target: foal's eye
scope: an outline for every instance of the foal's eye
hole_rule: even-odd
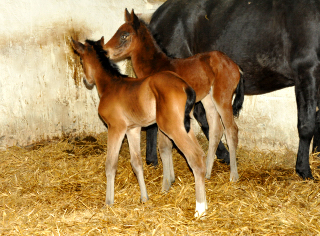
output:
[[[125,34],[121,35],[121,40],[126,40],[128,36],[128,34]]]

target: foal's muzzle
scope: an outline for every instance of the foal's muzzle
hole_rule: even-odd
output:
[[[92,90],[95,84],[94,83],[90,84],[87,80],[85,76],[83,78],[83,82],[85,85],[85,86],[88,90]]]

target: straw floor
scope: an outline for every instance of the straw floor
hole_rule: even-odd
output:
[[[183,157],[174,149],[174,163],[176,180],[168,194],[161,193],[162,175],[162,165],[156,168],[144,165],[145,179],[150,200],[144,204],[139,203],[140,195],[139,186],[130,165],[128,146],[125,140],[120,154],[116,180],[114,207],[106,207],[104,203],[106,184],[104,169],[104,161],[106,150],[106,132],[95,138],[89,137],[74,139],[64,139],[41,143],[25,148],[13,147],[0,153],[0,235],[173,235],[320,235],[320,185],[316,180],[302,181],[294,172],[295,154],[289,151],[284,153],[264,152],[242,148],[238,149],[238,167],[240,178],[237,183],[229,183],[229,167],[216,161],[214,165],[211,179],[206,181],[206,190],[209,209],[204,219],[194,219],[195,200],[194,183],[193,176]],[[310,156],[314,178],[319,181],[319,168],[320,162],[316,157]],[[142,154],[145,158],[145,135],[143,131]],[[204,138],[200,138],[205,151],[208,144]]]

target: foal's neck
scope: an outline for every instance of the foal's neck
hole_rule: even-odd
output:
[[[115,75],[110,71],[106,70],[102,65],[103,64],[99,63],[98,66],[95,66],[94,73],[95,82],[99,96],[100,97],[105,93],[106,93],[111,90],[111,92],[114,88],[113,84],[114,85],[116,81],[123,78],[119,73],[119,75]]]
[[[135,50],[132,51],[131,58],[132,62],[136,75],[140,78],[149,76],[159,71],[159,69],[165,65],[170,63],[170,58],[166,56],[166,55],[160,48],[157,44],[150,32],[145,25],[142,25],[140,29],[139,28],[140,43],[139,47]]]

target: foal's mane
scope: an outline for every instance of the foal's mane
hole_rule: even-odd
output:
[[[164,53],[167,57],[171,58],[175,58],[174,56],[169,53],[168,53],[166,49],[162,47],[161,42],[160,38],[159,40],[159,35],[157,34],[153,34],[149,25],[149,24],[144,21],[145,20],[139,19],[142,24],[146,27],[147,31],[151,36],[151,37],[154,42],[154,43],[159,50]]]
[[[175,58],[173,56],[168,53],[165,49],[161,47],[161,43],[157,42],[160,40],[157,40],[157,35],[153,35],[150,28],[148,23],[146,23],[143,19],[139,19],[141,25],[142,25],[146,28],[146,32],[144,32],[142,33],[146,33],[150,35],[152,40],[154,43],[154,44],[158,50],[162,52],[167,56],[171,58]]]
[[[92,46],[93,46],[94,50],[96,51],[97,57],[105,71],[106,71],[112,74],[112,76],[121,77],[127,77],[127,75],[125,75],[121,74],[119,67],[112,61],[107,57],[106,52],[107,51],[104,51],[99,41],[98,42],[90,40],[86,40],[86,44],[87,43]]]

